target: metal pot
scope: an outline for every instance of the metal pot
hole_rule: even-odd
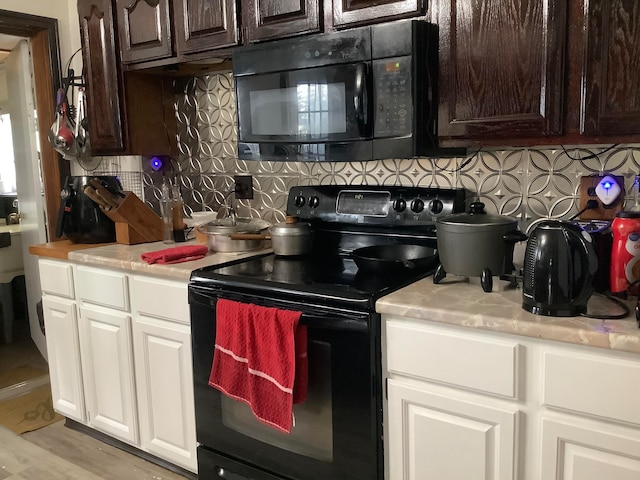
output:
[[[305,255],[311,252],[313,240],[313,230],[310,224],[305,222],[298,222],[297,217],[286,216],[285,222],[276,224],[269,228],[269,234],[250,235],[244,234],[233,234],[230,238],[238,240],[248,240],[252,239],[271,240],[274,254],[278,256],[294,256]]]
[[[228,218],[212,221],[197,227],[197,231],[202,234],[207,236],[207,243],[210,251],[225,253],[242,252],[256,250],[264,247],[264,238],[237,239],[231,238],[234,233],[256,234],[268,228],[271,224],[264,219],[241,218]]]
[[[526,240],[527,236],[517,229],[517,220],[512,217],[485,213],[483,202],[475,202],[471,204],[469,213],[459,213],[445,216],[437,219],[437,245],[442,269],[447,273],[464,276],[482,277],[509,274],[513,271],[513,252],[515,243]]]

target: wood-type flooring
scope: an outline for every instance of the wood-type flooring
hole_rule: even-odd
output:
[[[0,425],[0,480],[186,480],[183,476],[116,448],[65,426],[62,421],[34,431],[18,436]]]

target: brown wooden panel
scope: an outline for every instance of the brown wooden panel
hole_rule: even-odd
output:
[[[127,63],[172,57],[171,25],[169,0],[116,0],[116,6],[118,18],[118,27],[121,49],[121,58],[123,63]]]
[[[57,240],[55,235],[61,201],[60,193],[63,180],[70,172],[70,164],[60,157],[48,140],[48,132],[55,114],[55,107],[51,100],[56,95],[51,82],[52,70],[51,59],[52,55],[58,56],[58,52],[53,52],[48,37],[48,31],[41,31],[31,37],[31,48],[33,59],[36,107],[38,114],[38,129],[41,153],[41,166],[44,189],[44,196],[47,224],[47,231],[49,240]]]
[[[337,28],[341,28],[358,25],[370,24],[414,16],[424,15],[426,8],[426,0],[333,0],[333,26]]]
[[[584,80],[584,102],[581,132],[587,135],[614,135],[633,134],[640,135],[640,3],[636,0],[590,0],[588,4],[585,39],[586,39],[586,66]]]
[[[439,136],[447,138],[509,138],[536,137],[560,134],[562,130],[562,102],[564,87],[564,52],[566,37],[566,2],[562,0],[521,0],[506,2],[499,0],[487,0],[480,2],[468,2],[456,0],[440,0],[438,19],[440,29],[439,82]]]
[[[295,35],[318,32],[320,31],[320,0],[248,0],[243,10],[244,42],[249,43],[263,40],[286,37]]]
[[[78,0],[77,8],[80,19],[80,23],[87,98],[87,105],[90,143],[93,154],[122,151],[125,147],[122,124],[122,106],[120,97],[121,85],[118,67],[116,41],[114,26],[113,8],[110,0]]]
[[[163,76],[132,71],[124,73],[124,86],[125,108],[128,127],[128,140],[127,151],[132,154],[153,156],[154,155],[177,155],[176,119],[174,105],[175,92],[172,79]]]
[[[235,45],[239,42],[237,21],[236,4],[234,0],[174,0],[173,5],[174,10],[176,47],[179,54],[195,53]]]

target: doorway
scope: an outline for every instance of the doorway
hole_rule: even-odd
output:
[[[22,71],[17,81],[10,85],[10,98],[16,95],[16,85],[20,85],[23,94],[26,90],[30,97],[28,104],[16,120],[23,114],[30,125],[36,126],[24,135],[31,136],[31,144],[37,135],[40,150],[36,156],[23,152],[16,156],[19,169],[26,166],[19,162],[29,163],[26,177],[23,169],[22,178],[23,184],[17,179],[16,197],[24,193],[24,180],[28,182],[28,190],[37,192],[36,213],[29,218],[30,226],[26,229],[36,233],[30,236],[26,245],[23,231],[20,251],[25,262],[24,275],[12,281],[15,317],[7,320],[14,322],[14,333],[11,344],[6,343],[6,331],[0,337],[0,380],[10,381],[12,377],[11,371],[17,367],[28,367],[27,370],[47,369],[44,335],[40,328],[39,301],[39,278],[36,258],[28,254],[28,244],[55,240],[55,229],[60,199],[59,195],[63,179],[68,173],[68,166],[48,143],[46,136],[55,112],[55,92],[60,84],[60,69],[57,20],[48,18],[0,10],[0,37],[10,44],[0,42],[0,56],[9,56],[18,48],[23,61],[17,63]],[[27,61],[31,60],[28,68],[24,68],[25,48]],[[0,385],[0,396],[5,389],[13,385]],[[19,384],[25,379],[15,377]],[[25,209],[32,202],[26,201]],[[22,304],[25,297],[26,311]],[[30,294],[24,295],[26,289]]]

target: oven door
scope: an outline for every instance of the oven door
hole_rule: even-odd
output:
[[[360,63],[333,65],[281,72],[236,76],[238,127],[238,140],[245,143],[324,143],[371,139],[372,123],[369,99],[371,95],[370,63]]]
[[[258,297],[224,293],[218,296],[238,301],[302,311],[301,321],[308,326],[309,383],[307,401],[294,407],[295,423],[290,434],[283,433],[258,421],[247,405],[226,396],[208,385],[215,343],[215,303],[217,298],[212,291],[191,285],[189,289],[193,352],[197,440],[199,444],[198,459],[200,478],[213,479],[221,478],[261,480],[266,479],[324,480],[329,479],[354,480],[382,478],[380,352],[378,318],[366,313],[308,306]]]

